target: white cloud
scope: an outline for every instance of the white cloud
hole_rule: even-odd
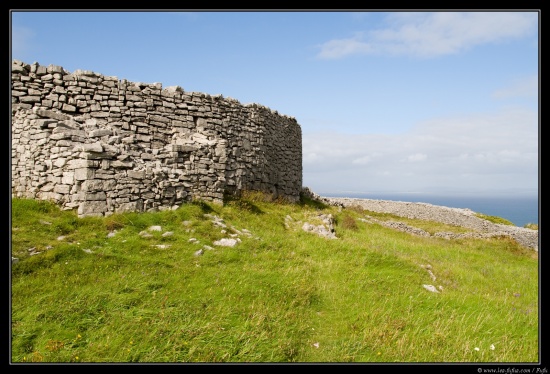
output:
[[[372,161],[372,157],[368,155],[367,156],[363,156],[355,159],[352,161],[352,164],[357,164],[362,165],[370,163]]]
[[[321,161],[321,157],[316,153],[314,152],[309,151],[311,152],[305,153],[303,155],[303,162],[306,163],[313,163]]]
[[[528,77],[514,81],[510,86],[500,89],[496,91],[492,94],[492,97],[498,99],[504,99],[518,97],[537,98],[538,96],[539,82],[538,75],[533,75]]]
[[[419,124],[409,132],[392,135],[369,134],[307,133],[303,135],[304,155],[315,153],[316,158],[304,157],[304,184],[314,190],[332,191],[351,190],[365,191],[372,190],[388,191],[417,190],[432,192],[439,190],[475,191],[479,189],[495,191],[511,188],[538,190],[538,120],[536,111],[510,109],[499,113],[474,115],[461,118],[446,118],[436,119]]]
[[[354,38],[331,40],[323,44],[320,52],[318,56],[323,59],[335,59],[346,56],[350,55],[359,54],[367,54],[376,52],[374,48],[368,43],[361,42],[358,37],[354,37]]]
[[[363,33],[357,33],[354,37],[330,40],[320,45],[320,51],[318,57],[322,59],[336,59],[358,54],[375,54],[408,55],[419,57],[431,57],[457,53],[478,45],[501,42],[507,40],[527,36],[536,30],[538,16],[537,12],[436,12],[426,13],[405,12],[401,13],[391,13],[386,19],[388,27]]]
[[[407,157],[405,161],[410,162],[416,162],[423,161],[427,159],[427,155],[422,153],[417,153],[407,156]]]

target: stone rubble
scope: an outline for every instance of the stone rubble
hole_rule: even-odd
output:
[[[334,225],[334,217],[330,214],[318,214],[315,220],[320,220],[322,224],[316,225],[312,224],[308,222],[305,222],[302,227],[303,231],[310,232],[317,234],[319,236],[331,239],[337,239],[335,232]]]

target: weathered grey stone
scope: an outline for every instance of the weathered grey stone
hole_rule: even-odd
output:
[[[91,168],[82,168],[78,169],[74,169],[74,176],[75,180],[80,181],[84,181],[89,179],[93,179],[95,176],[95,170]]]
[[[41,116],[39,117],[55,119],[62,121],[64,120],[68,120],[72,118],[70,115],[66,115],[62,113],[56,112],[49,110],[45,110],[35,107],[34,106],[33,110],[35,114]]]
[[[100,137],[113,134],[111,133],[113,132],[109,129],[97,129],[99,130],[94,130],[89,133],[89,136],[92,137]]]
[[[172,144],[172,151],[177,152],[192,152],[197,150],[200,148],[193,146],[176,144]]]
[[[77,212],[80,217],[87,216],[92,216],[103,215],[107,210],[107,205],[105,201],[87,201],[80,204],[78,208]]]
[[[82,150],[86,152],[95,152],[99,153],[103,152],[103,148],[99,142],[95,142],[97,143],[87,144],[83,144],[82,146]]]

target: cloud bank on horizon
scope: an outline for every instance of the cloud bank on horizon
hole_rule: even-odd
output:
[[[539,42],[540,14],[536,11],[442,12],[54,12],[12,12],[11,28],[11,58],[33,63],[61,65],[69,70],[85,69],[134,81],[162,82],[163,86],[180,85],[186,90],[231,96],[242,102],[256,102],[297,118],[303,130],[303,184],[318,193],[406,192],[468,194],[537,194],[539,189]]]

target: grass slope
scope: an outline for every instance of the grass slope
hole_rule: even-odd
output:
[[[506,238],[455,240],[415,236],[361,220],[366,214],[379,219],[404,220],[391,215],[330,207],[304,198],[300,204],[267,201],[261,195],[251,194],[220,206],[197,201],[173,210],[150,213],[128,213],[78,219],[75,212],[61,210],[49,202],[12,198],[11,252],[17,260],[11,266],[11,362],[374,362],[495,362],[534,363],[539,361],[538,254]],[[315,223],[319,214],[333,214],[337,239],[327,239],[301,229],[304,222]],[[465,229],[434,222],[417,221],[424,230],[461,232]],[[223,238],[239,240],[234,247],[215,246],[214,242]],[[439,287],[438,293],[428,291],[424,285]],[[148,230],[152,226],[160,226],[160,231]]]

